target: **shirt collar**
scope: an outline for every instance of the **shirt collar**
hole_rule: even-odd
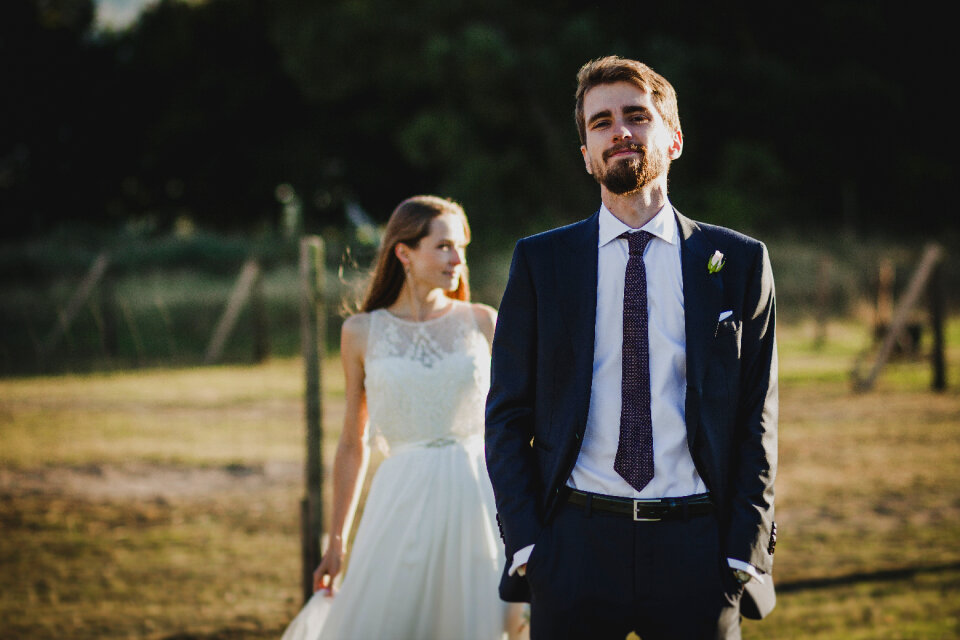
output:
[[[641,229],[671,244],[677,244],[679,240],[678,228],[671,204],[668,200],[652,219],[647,222]],[[602,247],[626,232],[636,231],[617,218],[602,203],[599,214],[599,238],[598,247]]]

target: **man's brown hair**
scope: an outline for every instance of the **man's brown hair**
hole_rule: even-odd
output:
[[[577,75],[578,83],[576,98],[575,117],[581,144],[585,144],[586,136],[586,127],[584,111],[584,97],[588,90],[598,85],[626,82],[650,93],[653,103],[668,128],[672,131],[680,130],[680,124],[676,92],[667,80],[648,66],[638,61],[617,56],[606,56],[588,62],[582,66]]]

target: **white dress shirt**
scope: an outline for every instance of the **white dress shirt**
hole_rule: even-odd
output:
[[[687,444],[685,414],[686,378],[686,333],[679,231],[669,200],[641,229],[655,236],[647,243],[643,258],[647,281],[649,356],[654,464],[654,477],[640,492],[634,489],[613,468],[620,431],[623,317],[623,301],[626,265],[629,257],[628,241],[619,235],[636,231],[617,218],[602,204],[599,214],[598,277],[593,373],[590,403],[585,432],[577,461],[567,482],[568,486],[581,491],[628,498],[656,498],[679,497],[708,492],[706,486],[696,469]],[[518,551],[514,556],[510,573],[525,564],[533,549],[531,545]],[[730,558],[727,563],[733,568],[745,570],[762,582],[760,571],[748,563]]]
[[[625,232],[637,231],[618,219],[604,206],[600,208],[596,321],[591,397],[585,433],[577,462],[567,484],[581,491],[628,498],[655,498],[680,497],[707,492],[705,484],[697,472],[687,444],[685,416],[686,376],[686,337],[679,232],[672,206],[668,203],[640,229],[653,235],[644,252],[643,260],[646,272],[654,477],[640,492],[634,489],[613,468],[620,435],[623,317],[623,302],[626,265],[629,257],[628,240],[619,237]]]

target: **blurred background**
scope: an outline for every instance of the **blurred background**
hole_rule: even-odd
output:
[[[611,53],[644,60],[677,88],[686,147],[670,173],[670,200],[690,218],[737,228],[767,242],[777,281],[781,398],[777,568],[780,602],[770,620],[744,626],[744,638],[849,639],[960,638],[960,315],[960,226],[957,221],[958,129],[953,112],[955,26],[935,4],[832,0],[806,3],[447,0],[6,0],[0,2],[0,555],[0,638],[276,639],[300,606],[300,503],[304,482],[304,377],[300,351],[298,248],[303,235],[321,235],[325,243],[326,357],[323,362],[324,462],[330,464],[344,412],[343,380],[337,357],[341,305],[356,294],[377,247],[378,232],[399,200],[431,192],[461,201],[474,228],[469,258],[475,300],[498,306],[516,239],[591,215],[599,205],[598,185],[584,172],[572,113],[576,71],[587,60]],[[900,339],[880,347],[900,304],[913,298]],[[939,270],[924,269],[919,286],[908,286],[932,243],[940,250]],[[876,372],[871,393],[856,393],[850,371]],[[945,385],[931,391],[937,353]]]
[[[376,247],[376,229],[400,200],[416,193],[436,193],[462,202],[475,230],[470,256],[477,300],[498,304],[513,243],[521,236],[586,217],[598,207],[598,187],[583,170],[572,114],[576,70],[590,58],[612,53],[644,60],[672,81],[678,91],[686,150],[671,171],[671,199],[687,216],[756,234],[769,243],[785,316],[848,313],[876,295],[878,255],[894,260],[899,287],[918,256],[918,247],[932,238],[957,248],[958,229],[950,198],[958,174],[957,134],[948,93],[950,25],[918,2],[907,12],[895,4],[832,0],[790,9],[743,2],[709,3],[564,2],[332,0],[5,0],[0,8],[0,212],[4,218],[0,256],[0,373],[125,364],[189,360],[208,338],[244,259],[261,260],[274,354],[295,352],[296,336],[284,335],[293,311],[285,311],[299,234],[323,234],[330,272],[362,273]],[[64,341],[40,366],[36,354],[88,267],[106,251],[114,283],[97,289]],[[111,310],[119,306],[116,336],[110,337]],[[960,284],[956,271],[948,268],[947,283]]]

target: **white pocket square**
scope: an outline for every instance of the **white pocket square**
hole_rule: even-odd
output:
[[[728,310],[720,313],[718,320],[718,323],[722,322],[728,318],[732,316],[733,312],[732,310]]]

